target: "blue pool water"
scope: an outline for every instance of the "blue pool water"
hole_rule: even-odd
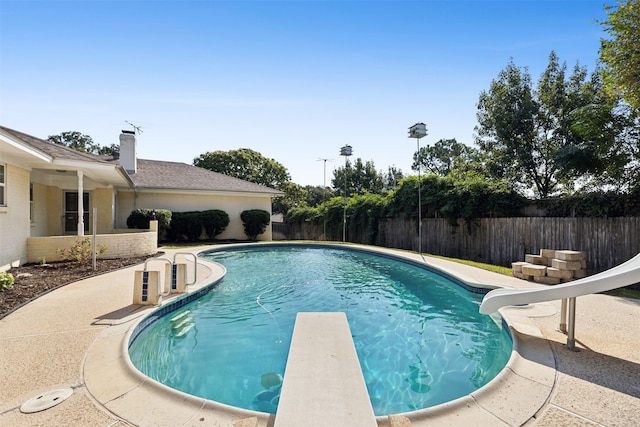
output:
[[[202,297],[162,317],[145,328],[130,345],[129,351],[132,362],[143,373],[173,388],[198,396],[238,407],[272,413],[276,411],[296,314],[302,311],[340,311],[346,313],[375,414],[382,415],[411,411],[432,406],[464,396],[483,386],[503,369],[511,353],[512,341],[500,322],[478,312],[481,296],[470,292],[442,276],[415,264],[359,251],[309,246],[280,245],[210,252],[204,256],[227,267],[227,275],[219,285]]]

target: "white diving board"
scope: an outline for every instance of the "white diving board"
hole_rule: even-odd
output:
[[[300,312],[297,316],[275,420],[274,427],[327,427],[377,427],[376,421],[345,313],[338,312],[316,313],[308,313]]]

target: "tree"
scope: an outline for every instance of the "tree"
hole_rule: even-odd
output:
[[[399,183],[404,177],[402,170],[394,166],[389,166],[387,173],[384,173],[382,177],[384,186],[382,190],[390,190],[397,187]]]
[[[288,181],[281,185],[279,189],[285,193],[285,195],[274,198],[272,208],[273,213],[280,214],[278,213],[286,214],[290,208],[302,206],[306,204],[307,192],[305,188],[298,184]]]
[[[361,193],[366,190],[371,193],[377,194],[381,193],[384,185],[382,177],[376,170],[373,161],[368,161],[364,164],[361,158],[358,158],[352,167],[350,161],[346,161],[345,167],[339,167],[334,172],[334,177],[332,180],[332,185],[336,192],[344,196],[345,178],[346,182],[347,193]]]
[[[534,118],[537,111],[531,87],[531,79],[527,69],[518,68],[511,59],[506,68],[499,73],[498,79],[492,81],[488,92],[482,91],[479,98],[477,117],[479,125],[475,128],[477,135],[476,143],[488,154],[487,168],[491,176],[508,179],[515,183],[527,181],[527,174],[533,167],[531,156],[535,133]]]
[[[119,152],[119,146],[114,144],[103,147],[95,143],[89,135],[83,134],[77,131],[67,131],[57,135],[52,135],[48,136],[47,140],[56,144],[62,145],[75,150],[97,155],[112,155]]]
[[[412,167],[415,171],[419,167],[425,168],[430,172],[440,176],[447,176],[453,169],[464,171],[476,169],[480,163],[479,158],[480,154],[477,149],[458,142],[454,139],[441,139],[432,146],[421,147],[419,151],[414,154],[414,162]]]
[[[258,152],[247,148],[241,148],[237,150],[207,152],[194,159],[193,165],[199,167],[276,189],[281,189],[284,184],[290,181],[290,176],[287,170],[284,166],[273,159],[268,159]]]
[[[531,190],[542,199],[563,191],[571,191],[584,173],[569,162],[567,153],[581,151],[585,153],[588,146],[598,147],[590,152],[602,159],[611,159],[617,156],[613,137],[614,132],[599,139],[588,139],[589,135],[579,132],[575,124],[586,117],[582,112],[586,108],[594,108],[610,113],[614,106],[610,98],[603,96],[602,83],[595,72],[588,80],[586,68],[576,65],[571,76],[566,79],[566,64],[560,64],[555,52],[551,52],[548,65],[538,81],[537,90],[533,90],[527,69],[517,68],[511,60],[504,71],[500,72],[497,80],[492,81],[489,91],[481,93],[478,105],[477,143],[487,156],[485,165],[490,176],[507,179],[522,190]],[[613,126],[611,115],[598,114],[598,120],[605,119],[600,125],[606,128]]]
[[[604,5],[607,12],[607,20],[601,23],[611,39],[601,39],[600,58],[604,65],[602,72],[606,86],[612,92],[619,95],[634,109],[640,109],[640,59],[640,0],[628,0],[624,2],[618,2],[618,9],[610,5]]]
[[[316,207],[320,205],[326,201],[334,196],[334,192],[331,188],[322,186],[314,186],[308,185],[304,187],[307,192],[306,195],[306,204],[310,207]]]

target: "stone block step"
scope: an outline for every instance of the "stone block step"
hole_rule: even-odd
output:
[[[552,259],[556,258],[556,250],[548,249],[541,249],[540,252],[540,256],[541,256],[548,259]]]
[[[522,266],[527,265],[529,265],[529,263],[520,261],[521,262],[512,262],[512,272],[515,273],[522,273]]]
[[[587,273],[586,269],[581,268],[581,269],[574,271],[574,278],[577,279],[587,277]]]
[[[527,275],[522,273],[518,273],[514,272],[513,274],[513,278],[514,277],[521,279],[530,281],[533,280],[533,276]]]
[[[556,278],[567,280],[573,279],[575,273],[571,270],[562,270],[552,267],[548,267],[547,270],[547,276],[551,277]]]
[[[584,259],[585,259],[585,257],[584,252],[568,250],[557,250],[555,258],[556,258],[560,260],[569,261],[580,261]]]
[[[550,285],[555,285],[559,284],[561,280],[560,278],[545,276],[537,276],[533,278],[534,282]]]
[[[535,265],[532,264],[528,265],[522,266],[522,274],[523,274],[535,277],[541,276],[545,276],[547,267],[543,265]]]
[[[525,262],[537,265],[541,265],[546,266],[548,262],[548,259],[543,257],[539,255],[530,254],[526,254],[525,257]]]
[[[552,259],[552,267],[555,268],[562,270],[579,270],[583,267],[581,261],[566,261],[558,259],[554,259],[553,261]]]

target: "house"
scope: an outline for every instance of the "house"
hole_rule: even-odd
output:
[[[136,155],[136,138],[133,132],[123,130],[120,136],[120,154],[112,157],[98,156],[81,152],[4,127],[0,125],[0,271],[28,262],[37,262],[45,254],[55,253],[56,237],[89,235],[94,233],[104,236],[116,233],[131,234],[126,225],[127,218],[134,209],[166,209],[176,212],[215,209],[223,210],[229,215],[230,223],[218,239],[246,239],[240,213],[248,209],[262,209],[270,212],[272,198],[284,194],[277,190],[186,164],[176,162],[138,159]],[[126,256],[134,254],[114,249],[104,256]],[[258,239],[271,240],[271,227]]]

